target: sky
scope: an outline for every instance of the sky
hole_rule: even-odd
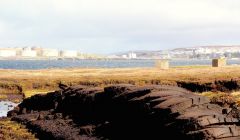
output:
[[[67,50],[76,50],[89,53],[94,53],[107,54],[117,52],[137,50],[163,50],[182,47],[191,47],[205,45],[240,45],[240,0],[0,0],[0,47],[40,46],[46,48],[53,48]]]

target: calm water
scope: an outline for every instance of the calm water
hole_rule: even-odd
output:
[[[14,103],[9,101],[0,101],[0,117],[6,117],[7,116],[7,112],[11,110],[18,105]]]
[[[141,67],[153,67],[155,62],[154,60],[74,60],[76,61],[70,60],[0,60],[0,69],[37,69],[58,68],[77,68],[75,67],[84,68],[122,68]],[[170,62],[170,66],[178,66],[197,65],[211,65],[211,60],[171,60]],[[231,65],[236,64],[240,64],[240,60],[228,60],[227,63]]]

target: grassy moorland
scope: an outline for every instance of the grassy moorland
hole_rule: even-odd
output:
[[[191,82],[196,82],[203,83],[212,82],[215,80],[225,80],[236,79],[240,78],[240,66],[231,66],[220,68],[213,68],[209,66],[188,66],[186,67],[174,67],[167,70],[163,70],[156,68],[113,68],[109,69],[101,68],[82,68],[56,69],[34,70],[0,70],[0,92],[2,97],[10,93],[15,94],[23,94],[27,97],[37,93],[44,93],[58,89],[58,84],[60,81],[65,84],[70,85],[81,84],[85,85],[102,86],[108,85],[110,84],[127,83],[139,85],[152,84],[159,84],[176,85],[178,81]]]

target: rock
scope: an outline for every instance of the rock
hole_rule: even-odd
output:
[[[37,120],[41,120],[45,119],[44,115],[40,114],[39,115],[37,119]]]
[[[219,103],[215,104],[206,97],[194,94],[182,88],[170,86],[160,86],[152,85],[139,87],[132,85],[113,85],[103,89],[83,86],[76,86],[64,88],[64,90],[54,92],[44,95],[37,95],[25,100],[19,105],[20,111],[16,111],[19,115],[9,113],[9,116],[15,116],[11,119],[25,124],[42,139],[111,139],[115,140],[126,139],[179,139],[191,140],[200,139],[229,139],[240,138],[240,123],[239,125],[240,111],[235,107],[234,109],[231,105],[222,107]],[[201,90],[205,90],[207,85],[204,85]]]
[[[47,120],[53,120],[54,119],[54,115],[48,115],[44,118]]]
[[[81,126],[80,129],[80,134],[90,136],[92,136],[94,132],[94,130],[96,126],[92,125],[89,125],[85,126]]]
[[[54,119],[62,119],[63,118],[62,113],[58,113],[54,114]]]
[[[27,112],[26,108],[23,108],[21,112],[22,114],[26,114]]]

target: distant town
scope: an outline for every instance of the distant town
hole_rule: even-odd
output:
[[[72,50],[60,50],[47,48],[37,47],[15,47],[13,48],[0,48],[0,59],[59,59],[57,60],[66,59],[94,59],[103,58],[100,56],[92,54],[82,53],[78,51]]]
[[[199,47],[179,48],[174,49],[170,50],[149,51],[132,51],[120,53],[113,54],[108,56],[108,58],[117,59],[208,59],[219,58],[224,57],[228,59],[240,59],[240,46],[199,46]]]
[[[4,48],[0,48],[0,59],[5,59],[9,60],[10,59],[16,60],[21,59],[41,59],[39,60],[46,59],[54,59],[58,60],[73,59],[210,59],[224,57],[228,59],[240,59],[240,46],[198,46],[200,47],[178,48],[170,50],[147,51],[146,50],[140,51],[133,51],[118,53],[113,54],[109,55],[89,54],[74,50],[60,50],[48,48],[36,47],[24,47]]]

